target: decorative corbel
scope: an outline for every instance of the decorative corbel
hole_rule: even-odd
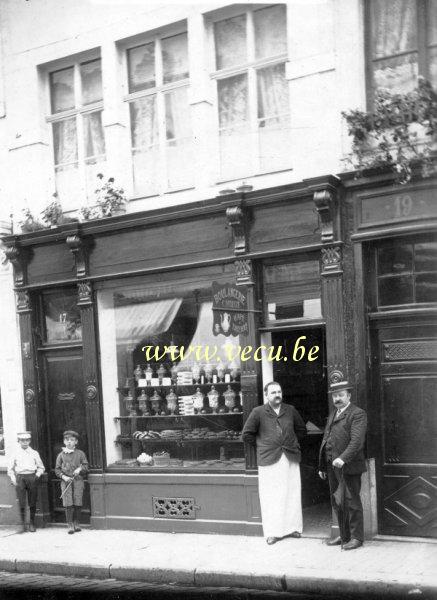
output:
[[[27,273],[27,265],[29,257],[29,253],[27,249],[26,250],[22,248],[15,245],[11,245],[5,247],[4,251],[6,258],[10,261],[13,266],[14,270],[14,283],[15,287],[21,287],[26,285]]]
[[[244,285],[253,284],[252,269],[252,261],[249,259],[239,259],[235,261],[236,281],[237,285]]]
[[[248,250],[248,243],[246,229],[246,224],[247,216],[240,205],[233,206],[226,209],[226,214],[227,220],[233,231],[234,245],[234,255],[240,255],[246,253]]]
[[[76,234],[67,237],[66,242],[75,259],[76,273],[77,278],[83,278],[88,276],[88,246],[80,236]]]
[[[16,307],[17,313],[30,312],[31,309],[30,296],[27,290],[20,290],[16,292]]]
[[[313,198],[320,218],[322,234],[321,235],[322,243],[334,242],[334,222],[335,200],[332,192],[328,189],[323,190],[315,191]]]

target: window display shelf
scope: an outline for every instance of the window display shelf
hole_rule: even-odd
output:
[[[192,438],[170,439],[172,438],[158,439],[154,439],[150,438],[144,439],[136,439],[128,437],[124,437],[122,438],[118,438],[114,443],[119,444],[137,442],[143,444],[149,443],[150,444],[161,444],[175,443],[180,445],[189,444],[208,443],[233,444],[242,444],[241,439],[217,438],[199,438],[201,439]]]
[[[189,418],[190,419],[201,419],[213,417],[230,417],[241,416],[244,412],[240,411],[238,412],[216,413],[193,414],[191,415],[186,414],[180,415],[181,414],[165,415],[130,415],[118,416],[114,417],[114,421],[123,420],[146,419],[177,419],[181,420]]]

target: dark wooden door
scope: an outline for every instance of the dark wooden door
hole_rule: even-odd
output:
[[[78,432],[80,437],[78,447],[89,456],[86,425],[85,400],[83,394],[82,348],[46,351],[43,358],[44,377],[46,396],[47,442],[47,449],[48,463],[46,467],[49,477],[49,488],[50,508],[53,521],[65,521],[64,512],[60,495],[60,482],[54,472],[56,458],[63,445],[63,430],[72,429]],[[82,521],[89,522],[90,516],[90,501],[88,484],[85,485],[83,512]]]
[[[373,394],[369,401],[369,422],[372,438],[380,440],[374,445],[378,448],[377,457],[379,532],[389,535],[437,537],[437,326],[431,322],[407,322],[403,320],[379,321],[373,325]]]

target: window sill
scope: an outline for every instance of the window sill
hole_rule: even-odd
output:
[[[294,171],[293,167],[287,167],[289,168],[280,169],[273,171],[259,171],[254,174],[248,174],[232,179],[219,179],[215,181],[216,185],[230,184],[234,182],[238,182],[239,183],[247,179],[251,179],[268,175],[272,175],[290,172]]]

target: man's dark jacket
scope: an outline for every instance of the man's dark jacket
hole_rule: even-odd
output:
[[[301,455],[299,442],[306,434],[306,426],[296,409],[291,405],[282,403],[278,416],[271,406],[267,403],[253,409],[244,426],[242,434],[243,441],[254,445],[256,442],[258,467],[271,465],[279,461],[283,452],[294,462],[300,462]]]
[[[345,462],[343,469],[345,474],[360,474],[366,471],[364,448],[366,436],[367,422],[366,412],[360,408],[350,403],[346,409],[336,418],[337,409],[329,415],[319,453],[319,470],[326,471],[326,465],[325,446],[331,431],[332,460],[339,458]]]

